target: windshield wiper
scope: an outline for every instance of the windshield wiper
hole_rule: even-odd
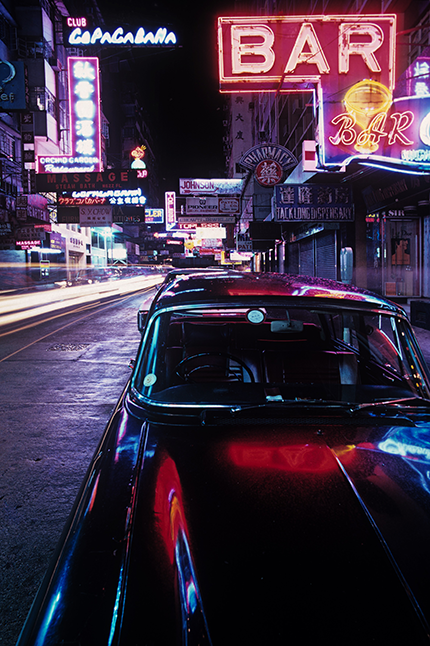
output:
[[[278,418],[278,414],[283,411],[302,411],[308,409],[312,410],[314,416],[316,410],[320,409],[328,414],[336,412],[352,419],[361,413],[370,415],[375,410],[375,421],[378,417],[385,425],[390,419],[393,424],[414,425],[413,421],[406,416],[411,412],[411,406],[430,408],[430,400],[418,396],[357,404],[356,402],[306,398],[283,399],[280,395],[264,403],[235,405],[220,409],[205,409],[200,415],[202,427],[222,418],[241,418],[246,419],[246,415],[259,411],[272,419]],[[269,411],[275,413],[275,418],[271,417]],[[401,405],[406,406],[403,410]],[[384,411],[388,415],[383,415]]]
[[[405,406],[415,405],[418,407],[424,406],[425,407],[430,407],[430,400],[419,396],[411,396],[411,397],[392,399],[371,402],[367,402],[359,404],[351,405],[352,409],[352,413],[365,410],[371,410],[390,409],[396,406],[400,407]]]
[[[205,409],[200,415],[202,425],[207,424],[210,419],[228,415],[234,417],[254,411],[276,411],[296,409],[313,408],[336,409],[344,411],[351,412],[353,404],[346,402],[306,398],[283,399],[280,395],[269,399],[265,403],[253,404],[241,404],[229,406],[221,409]]]

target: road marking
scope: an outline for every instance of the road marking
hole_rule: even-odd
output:
[[[86,314],[86,315],[72,321],[41,337],[1,359],[0,358],[0,363],[12,357],[22,351],[64,329],[96,313],[93,311]],[[0,334],[0,337],[17,332],[19,332],[25,329],[33,327],[42,323],[48,322],[67,314],[72,314],[81,311],[90,307],[94,309],[100,304],[100,300],[97,303],[78,308],[78,309],[67,313],[63,313],[45,320],[34,323],[24,327]],[[112,301],[107,305],[103,307],[98,307],[97,311],[100,312],[111,307],[121,301],[124,301],[136,296],[136,292],[125,296],[122,296]],[[148,291],[154,287],[152,287],[144,291]]]

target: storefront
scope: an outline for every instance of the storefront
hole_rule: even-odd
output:
[[[405,209],[396,209],[368,215],[366,219],[367,229],[367,251],[368,287],[388,297],[417,297],[422,295],[422,287],[424,275],[422,264],[422,222],[420,218]]]
[[[307,228],[293,235],[291,240],[287,247],[287,254],[286,269],[288,273],[328,278],[338,280],[338,237],[339,225],[335,223],[329,225],[325,224],[315,225],[311,228]]]

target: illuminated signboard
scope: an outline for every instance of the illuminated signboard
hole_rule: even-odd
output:
[[[208,214],[216,214],[219,212],[218,201],[218,197],[208,197],[205,196],[201,197],[186,197],[186,208],[185,210],[186,214],[201,214],[199,215]]]
[[[204,195],[199,197],[187,197],[185,211],[187,215],[209,215],[220,214],[221,216],[238,213],[240,212],[240,197],[223,197],[219,196],[213,197]]]
[[[137,171],[133,170],[111,169],[111,170],[99,173],[92,172],[84,173],[40,173],[35,175],[36,185],[37,192],[53,192],[90,191],[96,191],[134,189],[137,187]]]
[[[230,195],[241,194],[243,183],[242,179],[179,179],[180,195],[211,194]]]
[[[87,205],[79,207],[80,223],[81,226],[89,227],[112,226],[112,205],[99,205],[89,206]]]
[[[253,171],[255,177],[259,184],[266,187],[272,187],[277,184],[281,183],[285,172],[299,163],[291,152],[283,146],[276,144],[255,145],[245,153],[240,160],[240,165]]]
[[[57,206],[68,207],[90,205],[101,205],[110,203],[106,197],[84,197],[78,198],[70,196],[64,195],[59,195],[57,198]]]
[[[338,186],[307,184],[283,184],[275,187],[275,195],[276,205],[275,222],[300,221],[352,221],[354,217],[354,209],[351,188],[343,186]]]
[[[235,216],[228,216],[219,214],[215,216],[203,215],[198,215],[188,216],[178,215],[177,218],[178,223],[183,224],[197,224],[200,226],[208,224],[214,225],[223,224],[234,224],[236,221]]]
[[[166,230],[170,230],[174,228],[176,224],[176,192],[165,192],[165,203],[166,225]]]
[[[101,152],[101,127],[99,73],[99,61],[97,57],[68,57],[69,108],[72,150],[70,155],[38,156],[38,173],[83,172],[102,171]]]
[[[88,58],[78,57],[68,57],[69,102],[72,148],[72,156],[82,155],[97,158],[98,162],[94,170],[101,171],[101,128],[99,74],[99,61],[97,57]]]
[[[144,27],[139,27],[134,33],[130,31],[124,32],[123,27],[117,27],[112,32],[104,31],[98,26],[92,31],[84,29],[87,25],[85,19],[80,19],[85,21],[85,24],[75,26],[70,33],[68,37],[68,44],[71,46],[108,45],[117,46],[147,46],[151,47],[158,46],[169,46],[176,45],[177,39],[176,34],[164,27],[160,27],[155,31],[145,31]],[[67,25],[72,28],[72,23]]]
[[[395,112],[387,119],[387,113],[391,106],[395,75],[395,49],[396,15],[281,16],[218,18],[219,77],[221,92],[252,92],[257,91],[280,92],[311,92],[319,110],[319,167],[337,167],[352,160],[371,157],[376,150],[374,141],[379,135],[392,142],[402,139],[407,117],[397,116]]]
[[[25,70],[23,62],[11,62],[0,59],[0,108],[4,111],[22,111],[27,109],[25,85]]]
[[[146,196],[142,195],[142,191],[139,187],[138,189],[99,190],[91,191],[72,191],[72,198],[76,200],[81,199],[89,200],[94,199],[105,199],[107,203],[113,205],[136,206],[143,206],[146,202]]]
[[[145,223],[150,224],[164,224],[164,209],[160,208],[145,208]]]
[[[371,134],[376,149],[371,159],[367,158],[367,163],[385,168],[391,168],[404,171],[429,173],[430,168],[430,96],[424,96],[402,97],[393,101],[385,119],[382,123],[381,129]],[[391,130],[388,129],[391,123]]]

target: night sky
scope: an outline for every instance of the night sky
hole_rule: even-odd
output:
[[[223,111],[224,99],[218,89],[217,48],[217,16],[222,15],[231,15],[233,2],[210,0],[202,2],[166,0],[137,3],[125,0],[114,3],[109,0],[97,0],[108,27],[123,26],[133,32],[141,25],[147,31],[162,26],[176,32],[180,46],[173,50],[140,50],[134,46],[132,55],[135,60],[132,64],[140,90],[140,97],[148,118],[164,190],[177,190],[179,177],[222,177],[225,173],[225,162],[223,152]]]

